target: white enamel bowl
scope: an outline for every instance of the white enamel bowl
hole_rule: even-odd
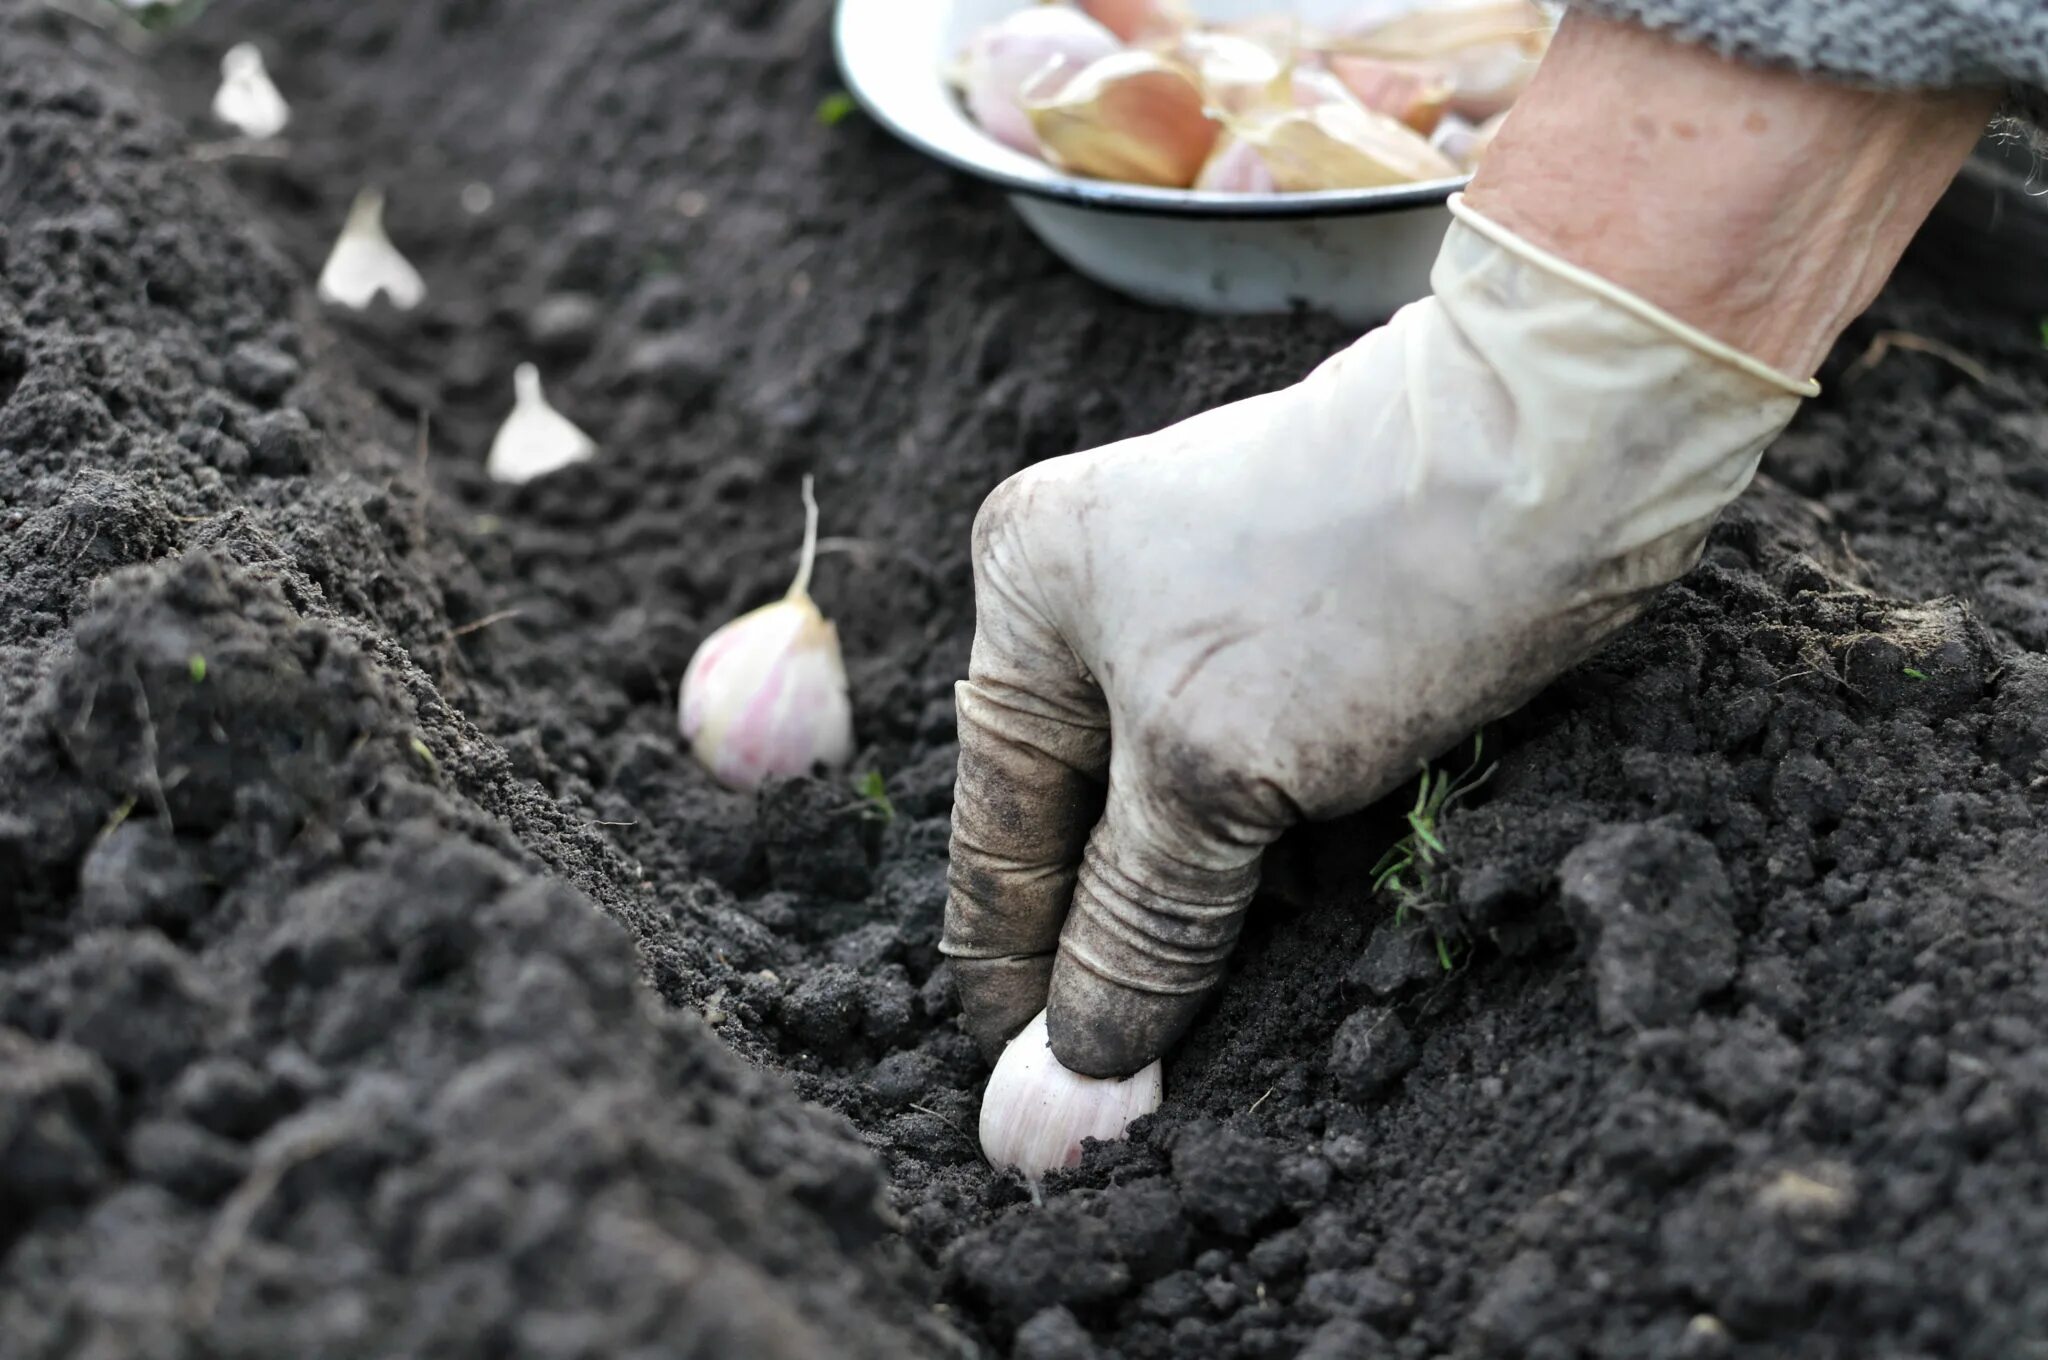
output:
[[[872,117],[904,141],[947,165],[997,185],[1044,244],[1085,275],[1142,300],[1214,313],[1270,313],[1310,307],[1364,327],[1428,292],[1428,273],[1450,220],[1445,201],[1465,182],[1460,178],[1381,189],[1292,194],[1222,194],[1131,185],[1071,176],[997,142],[973,125],[943,76],[971,32],[1035,0],[838,0],[836,53],[849,90]],[[1272,14],[1286,0],[1197,0],[1194,8],[1206,19],[1224,21]],[[1293,7],[1310,23],[1330,21],[1356,0],[1295,0]]]

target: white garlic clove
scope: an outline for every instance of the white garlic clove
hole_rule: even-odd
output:
[[[594,456],[597,447],[591,438],[547,402],[536,366],[525,362],[514,371],[515,401],[512,409],[495,436],[487,460],[486,473],[495,482],[520,485]]]
[[[1043,1010],[1004,1048],[984,1092],[978,1132],[985,1157],[997,1168],[1017,1168],[1034,1182],[1046,1171],[1074,1166],[1081,1160],[1083,1139],[1114,1140],[1122,1137],[1131,1122],[1158,1109],[1163,1096],[1163,1068],[1158,1060],[1123,1080],[1093,1078],[1076,1073],[1062,1066],[1050,1050],[1046,1014]]]
[[[1554,25],[1548,12],[1534,0],[1481,0],[1460,4],[1407,5],[1404,11],[1392,14],[1387,0],[1379,0],[1330,43],[1331,50],[1400,62],[1427,61],[1441,68],[1452,87],[1449,109],[1472,122],[1481,122],[1507,109],[1527,84],[1546,50]]]
[[[365,188],[357,194],[342,230],[318,278],[317,293],[322,300],[357,310],[366,309],[381,292],[400,310],[411,310],[425,298],[425,284],[418,272],[393,245],[383,228],[383,193],[373,188]]]
[[[1258,149],[1226,131],[1193,186],[1198,192],[1273,193],[1277,186]]]
[[[1472,170],[1489,147],[1506,119],[1507,113],[1503,111],[1478,126],[1455,114],[1447,114],[1431,135],[1431,145],[1465,169]]]
[[[266,140],[279,134],[289,122],[289,108],[266,71],[260,51],[253,43],[243,42],[229,48],[222,58],[222,82],[213,100],[212,112],[218,120],[233,127],[245,137],[255,140]]]
[[[1191,187],[1217,141],[1222,126],[1208,113],[1203,92],[1185,68],[1157,54],[1139,50],[1114,53],[1059,81],[1057,89],[1050,92],[1034,83],[1024,91],[1024,108],[1049,161],[1072,173],[1112,180],[1174,188]]]
[[[825,619],[807,593],[817,540],[817,509],[809,476],[802,483],[807,525],[797,576],[784,599],[754,610],[714,631],[697,649],[684,673],[678,704],[679,727],[696,757],[720,782],[737,789],[754,789],[769,777],[807,775],[818,765],[837,770],[851,759],[854,744],[847,681],[835,626]]]
[[[1181,35],[1174,54],[1193,71],[1211,106],[1233,114],[1284,98],[1292,51],[1246,36],[1214,30],[1196,29]]]
[[[1051,6],[1024,9],[978,31],[964,47],[955,75],[969,112],[979,126],[1003,144],[1032,155],[1040,154],[1038,139],[1021,104],[1021,91],[1034,77],[1045,83],[1053,72],[1075,72],[1120,48],[1115,35],[1080,11]]]

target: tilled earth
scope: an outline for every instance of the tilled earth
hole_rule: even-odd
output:
[[[1490,778],[1442,819],[1448,863],[1403,903],[1369,891],[1404,800],[1285,844],[1221,998],[1169,1063],[1166,1108],[1032,1197],[982,1164],[972,1136],[983,1074],[936,953],[954,752],[950,697],[972,630],[965,529],[982,495],[1010,470],[1292,380],[1347,337],[1327,320],[1202,320],[1131,306],[1061,271],[987,193],[926,166],[860,119],[819,120],[831,73],[825,0],[217,0],[196,24],[139,54],[55,4],[13,0],[0,26],[0,1336],[9,1357],[707,1356],[1977,1358],[2048,1354],[2048,832],[2048,367],[2033,324],[1898,281],[1693,572],[1637,627],[1484,738]],[[845,637],[863,752],[890,810],[838,779],[788,781],[751,798],[716,789],[675,740],[674,680],[706,631],[787,585],[804,473],[816,474],[830,543],[815,593]],[[432,294],[415,314],[323,312],[309,286],[351,196],[374,181]],[[604,455],[523,490],[491,487],[480,463],[526,357]],[[296,109],[284,155],[230,145],[204,115],[220,51],[254,38]]]

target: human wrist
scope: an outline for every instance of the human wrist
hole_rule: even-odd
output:
[[[1995,94],[1878,93],[1741,64],[1635,26],[1575,14],[1568,16],[1537,79],[1521,99],[1466,197],[1471,206],[1529,241],[1620,286],[1764,363],[1799,376],[1813,371],[1844,326],[1874,298],[1918,226],[1962,163],[1996,103]]]

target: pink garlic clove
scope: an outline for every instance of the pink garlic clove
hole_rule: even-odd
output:
[[[1446,71],[1429,63],[1388,61],[1376,58],[1333,53],[1328,59],[1329,69],[1364,107],[1388,115],[1426,137],[1433,132],[1453,97],[1453,84]]]
[[[756,609],[720,627],[700,645],[686,669],[679,698],[679,727],[697,759],[722,783],[737,789],[753,789],[770,777],[806,775],[818,766],[834,769],[844,766],[853,755],[853,734],[845,671],[836,630],[806,593],[816,549],[817,509],[808,476],[803,483],[807,529],[798,574],[785,599]]]
[[[1221,127],[1208,113],[1202,91],[1185,68],[1155,53],[1125,50],[1099,60],[1049,90],[1037,81],[1024,92],[1024,107],[1050,162],[1077,175],[1182,189],[1192,184],[1216,143]]]
[[[1274,179],[1257,148],[1239,138],[1233,133],[1226,132],[1195,182],[1194,189],[1207,192],[1268,193],[1277,191]]]
[[[1081,9],[1127,44],[1166,40],[1193,23],[1182,0],[1080,0]]]
[[[970,115],[982,129],[1006,145],[1032,155],[1041,155],[1038,139],[1021,104],[1021,91],[1036,77],[1049,77],[1048,73],[1076,71],[1121,48],[1116,36],[1088,16],[1070,8],[1047,6],[1021,10],[978,31],[967,43],[955,74]]]

